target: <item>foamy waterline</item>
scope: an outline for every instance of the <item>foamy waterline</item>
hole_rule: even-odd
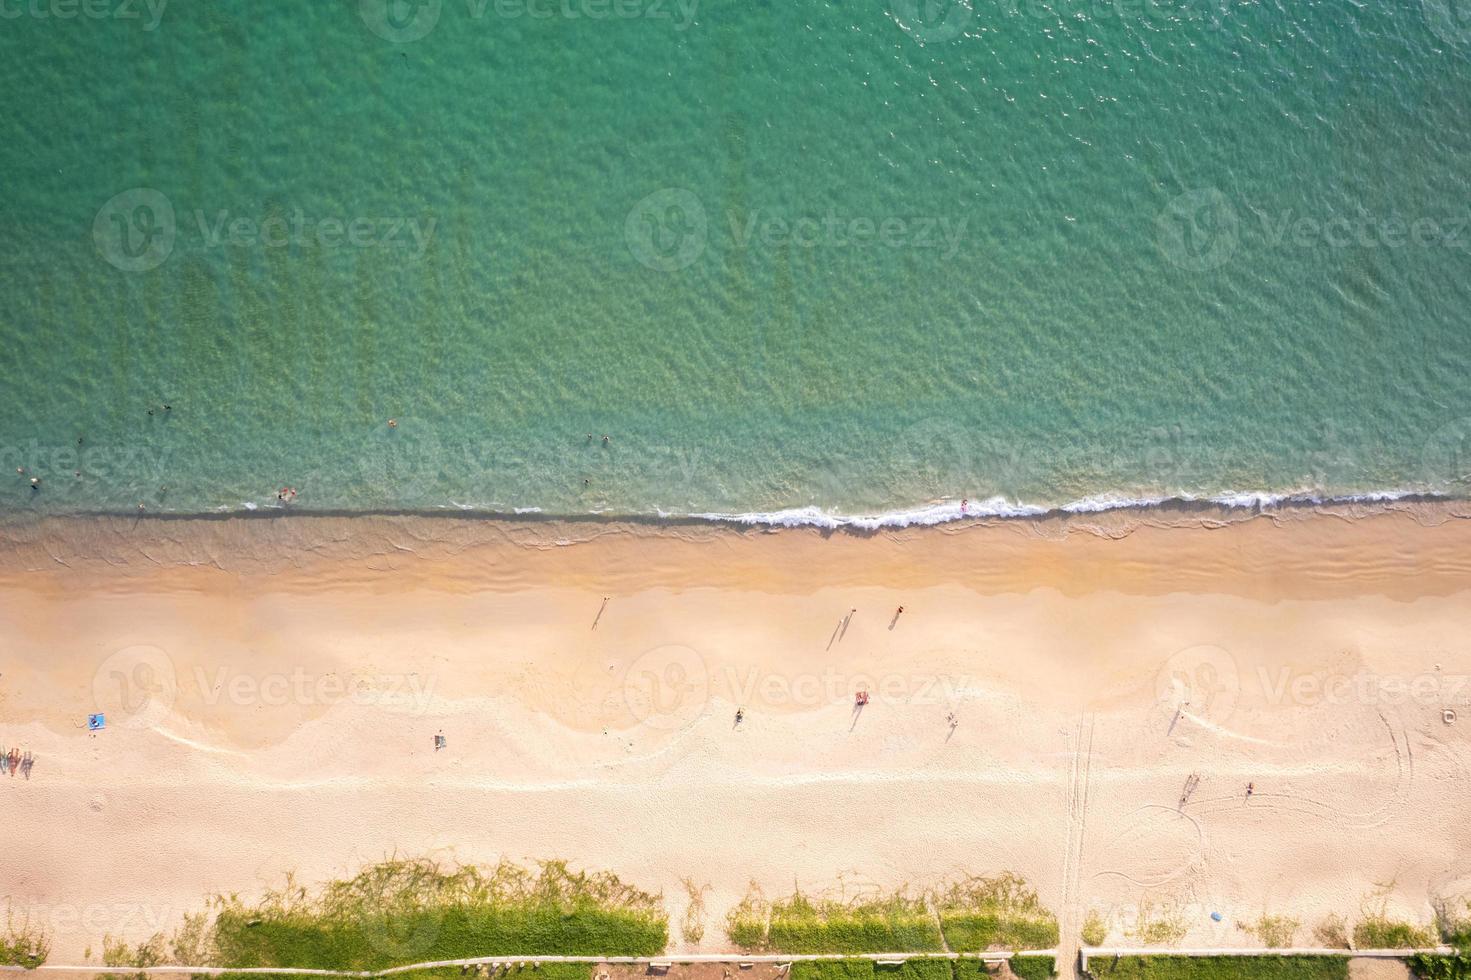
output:
[[[835,513],[812,506],[754,513],[696,513],[687,516],[714,522],[791,527],[850,528],[868,530],[936,525],[966,520],[1035,518],[1163,508],[1174,505],[1208,505],[1228,510],[1260,510],[1283,506],[1326,506],[1418,500],[1448,500],[1449,495],[1421,490],[1390,490],[1338,495],[1325,495],[1309,492],[1234,491],[1211,496],[1196,496],[1187,494],[1135,497],[1107,494],[1090,496],[1055,507],[1014,501],[998,496],[978,501],[942,501],[908,509],[864,515]]]
[[[680,512],[656,508],[646,512],[605,510],[577,513],[559,512],[536,506],[468,503],[461,500],[433,508],[314,508],[300,504],[248,501],[203,512],[152,510],[145,512],[95,510],[51,513],[53,517],[127,516],[137,519],[241,518],[390,516],[455,517],[522,522],[572,522],[674,524],[723,524],[749,526],[868,530],[930,526],[974,520],[1038,519],[1119,512],[1144,512],[1174,508],[1211,509],[1249,513],[1287,507],[1322,507],[1421,501],[1453,501],[1459,497],[1429,490],[1387,490],[1339,494],[1304,491],[1232,491],[1209,495],[1180,494],[1137,497],[1109,493],[1093,495],[1060,505],[1035,504],[996,496],[980,500],[946,500],[875,513],[851,513],[811,505],[767,511],[737,512]]]

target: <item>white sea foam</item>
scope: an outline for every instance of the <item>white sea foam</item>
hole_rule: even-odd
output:
[[[1126,510],[1145,510],[1169,505],[1206,503],[1229,509],[1259,510],[1284,505],[1322,505],[1389,502],[1410,498],[1445,498],[1442,494],[1410,490],[1399,490],[1340,495],[1321,495],[1308,491],[1274,493],[1265,491],[1233,491],[1202,497],[1186,494],[1170,496],[1131,497],[1112,494],[1090,496],[1055,507],[1009,500],[999,496],[977,501],[943,501],[905,509],[869,514],[848,514],[813,506],[765,512],[733,513],[708,512],[691,514],[693,518],[725,523],[790,527],[803,526],[868,529],[933,525],[968,519],[1037,517],[1052,514],[1084,514]],[[675,516],[661,511],[659,517]]]
[[[1230,510],[1260,510],[1283,506],[1318,506],[1392,502],[1407,499],[1452,499],[1448,494],[1420,490],[1389,490],[1327,496],[1310,490],[1279,492],[1241,490],[1205,495],[1182,494],[1135,497],[1111,493],[1092,495],[1058,505],[1044,505],[994,496],[979,500],[942,500],[889,511],[860,513],[810,506],[751,512],[687,512],[659,507],[643,512],[620,512],[605,508],[579,514],[562,513],[528,505],[510,507],[454,501],[445,508],[494,516],[546,515],[569,520],[587,519],[616,520],[620,518],[683,521],[695,520],[747,526],[841,528],[865,530],[936,525],[974,519],[1005,519],[1094,514],[1118,511],[1140,511],[1173,506],[1210,505]],[[257,510],[258,504],[248,501],[241,505],[248,510]]]

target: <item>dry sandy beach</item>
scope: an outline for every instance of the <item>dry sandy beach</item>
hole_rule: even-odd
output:
[[[1300,919],[1299,943],[1330,913],[1352,919],[1383,905],[1396,916],[1429,922],[1434,902],[1471,895],[1471,655],[1471,522],[1450,512],[1409,508],[1222,520],[1199,514],[1177,526],[1076,527],[1059,520],[856,534],[382,517],[197,520],[76,519],[7,527],[0,559],[0,741],[36,753],[32,777],[0,780],[0,819],[7,830],[0,896],[54,932],[53,963],[97,959],[105,932],[138,939],[175,923],[213,891],[254,892],[292,870],[305,882],[334,877],[395,852],[479,862],[557,858],[606,869],[666,896],[677,949],[686,878],[711,886],[703,950],[725,949],[724,913],[754,881],[768,893],[922,888],[955,874],[1013,871],[1032,881],[1070,935],[1090,909],[1107,917],[1112,942],[1126,942],[1140,915],[1178,917],[1191,945],[1253,945],[1243,928],[1265,912]],[[106,712],[105,731],[84,730],[93,711]]]

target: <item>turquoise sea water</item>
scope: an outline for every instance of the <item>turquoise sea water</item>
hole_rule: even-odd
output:
[[[10,68],[0,148],[0,455],[14,478],[5,509],[204,511],[275,505],[278,487],[297,487],[296,508],[538,508],[551,513],[890,513],[966,498],[1054,506],[1072,501],[1249,492],[1335,494],[1424,489],[1464,495],[1471,424],[1471,26],[1447,0],[1352,3],[1345,0],[1021,0],[932,3],[927,0],[311,0],[0,0],[0,60]]]

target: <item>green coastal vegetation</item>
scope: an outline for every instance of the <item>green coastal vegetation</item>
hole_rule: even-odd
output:
[[[1042,906],[1035,891],[1020,877],[1007,873],[991,877],[972,877],[949,884],[936,892],[935,900],[945,941],[952,951],[981,951],[998,948],[1011,949],[1047,949],[1056,947],[1060,938],[1056,918]]]
[[[1168,955],[1089,958],[1089,970],[1100,980],[1347,980],[1349,956],[1265,956],[1203,957]]]
[[[792,964],[791,980],[990,980],[991,975],[984,962],[978,959],[914,959],[901,964],[882,964],[867,960],[800,961]],[[1050,956],[1012,957],[1010,964],[1013,973],[1024,980],[1048,980],[1054,975],[1054,958]]]
[[[0,965],[34,968],[44,963],[49,953],[49,939],[43,930],[33,925],[25,918],[17,921],[12,908],[7,908],[4,927],[0,934]]]
[[[1463,908],[1454,911],[1442,906],[1437,915],[1439,932],[1444,943],[1455,947],[1456,952],[1444,955],[1430,954],[1415,954],[1408,958],[1407,962],[1412,972],[1422,980],[1471,980],[1471,903],[1467,903]]]
[[[732,942],[743,949],[803,953],[931,952],[945,949],[937,922],[922,898],[912,897],[902,891],[867,899],[847,901],[809,896],[798,891],[787,897],[768,902],[755,886],[728,915],[727,932]]]
[[[283,967],[346,970],[376,970],[419,962],[496,955],[657,955],[668,944],[668,923],[661,896],[640,891],[610,874],[573,871],[562,861],[545,862],[536,872],[508,862],[486,869],[473,866],[444,867],[427,859],[387,861],[364,868],[357,876],[308,890],[291,880],[252,903],[233,895],[214,897],[206,912],[190,917],[173,936],[156,935],[135,946],[109,936],[104,939],[103,961],[106,966],[143,967],[170,961],[233,968]]]
[[[925,896],[912,896],[902,889],[889,894],[854,900],[818,898],[798,892],[782,899],[767,900],[755,885],[729,915],[726,928],[732,943],[743,949],[803,953],[927,952],[943,950],[974,952],[996,949],[1048,949],[1058,945],[1057,919],[1041,905],[1034,890],[1016,875],[1004,874],[991,877],[970,877],[941,886]]]
[[[1408,958],[1407,962],[1412,972],[1423,980],[1471,980],[1471,953],[1463,946],[1459,952],[1446,955],[1424,954],[1415,954]]]
[[[134,943],[110,935],[102,938],[102,964],[118,969],[112,980],[148,967],[179,964],[235,969],[307,969],[373,971],[425,962],[479,957],[557,955],[658,957],[667,949],[671,934],[662,896],[638,890],[609,872],[574,871],[563,861],[547,861],[532,870],[506,861],[491,867],[444,865],[428,859],[394,859],[367,866],[354,876],[308,889],[291,878],[252,902],[233,894],[216,896],[174,930]],[[1060,943],[1057,921],[1026,882],[1013,874],[958,879],[915,896],[904,889],[847,899],[801,892],[769,901],[755,884],[726,920],[730,941],[743,951],[846,956],[876,953],[957,953],[1054,948]],[[1410,949],[1445,942],[1458,950],[1450,955],[1416,954],[1405,959],[1419,980],[1471,980],[1471,918],[1439,911],[1435,930],[1389,918],[1380,907],[1350,925],[1333,915],[1311,930],[1318,945],[1344,949],[1343,956],[1184,956],[1176,954],[1091,958],[1091,973],[1124,980],[1345,980],[1350,948]],[[792,964],[793,980],[984,980],[993,975],[982,960],[964,954],[960,959],[916,959],[897,965],[850,958]],[[45,962],[51,946],[46,931],[8,909],[0,936],[0,965],[34,968]],[[499,980],[590,980],[590,964],[513,964],[466,969]],[[1302,924],[1296,919],[1265,914],[1243,928],[1271,948],[1291,946]],[[1145,908],[1128,936],[1170,942],[1183,927],[1178,915]],[[706,885],[683,882],[690,900],[679,929],[684,942],[697,944],[704,933]],[[1046,980],[1056,974],[1052,955],[1013,955],[1008,968],[1022,980]],[[1091,947],[1103,943],[1108,927],[1095,909],[1082,922],[1081,937]],[[402,980],[451,980],[467,975],[457,967],[406,971]]]

